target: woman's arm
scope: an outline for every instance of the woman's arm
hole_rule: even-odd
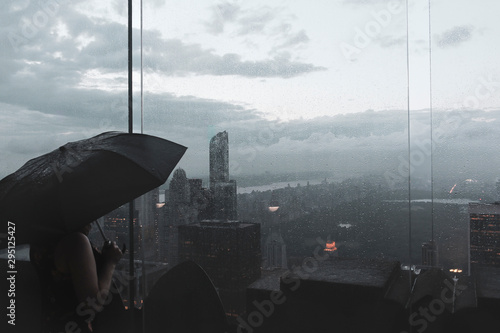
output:
[[[91,245],[88,239],[84,234],[78,232],[69,235],[64,238],[56,249],[55,263],[57,268],[65,272],[70,274],[76,294],[79,302],[86,303],[88,307],[93,308],[97,313],[101,311],[108,295],[112,280],[112,276],[116,265],[122,256],[120,249],[114,243],[108,248],[103,249],[103,256],[104,262],[98,273]]]

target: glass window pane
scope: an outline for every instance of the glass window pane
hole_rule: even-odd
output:
[[[202,190],[209,192],[212,187],[210,141],[220,133],[227,132],[229,146],[228,179],[237,181],[238,220],[255,223],[260,226],[261,276],[272,280],[279,291],[279,278],[286,270],[301,267],[306,259],[318,251],[332,257],[391,260],[409,264],[408,159],[408,108],[406,38],[406,9],[404,4],[391,2],[325,1],[315,3],[292,1],[269,2],[209,1],[199,3],[177,1],[161,6],[144,5],[144,127],[146,132],[173,140],[190,147],[178,166],[184,170],[165,187],[166,210],[170,212],[165,222],[170,233],[161,237],[167,240],[167,262],[195,258],[213,277],[231,322],[244,312],[244,297],[235,298],[226,293],[232,283],[218,280],[215,264],[208,257],[216,255],[212,253],[200,257],[195,242],[178,225],[193,224],[193,213],[199,220],[214,216],[188,199],[189,189]],[[417,33],[427,33],[427,26],[417,25],[411,28]],[[428,70],[428,63],[418,65]],[[420,252],[413,257],[420,259]]]
[[[403,316],[398,331],[409,331],[408,320],[415,308],[429,306],[436,297],[425,291],[425,274],[466,289],[459,303],[484,311],[483,298],[491,296],[489,276],[496,276],[498,234],[496,201],[500,201],[498,114],[498,25],[492,0],[480,5],[466,1],[370,1],[360,0],[314,1],[133,1],[133,131],[161,137],[189,147],[168,182],[134,200],[134,245],[129,244],[129,205],[123,206],[99,219],[104,235],[95,227],[88,238],[100,247],[105,237],[128,249],[116,269],[115,280],[125,307],[132,308],[128,290],[135,288],[135,308],[142,308],[159,280],[185,260],[193,260],[209,274],[232,327],[302,330],[301,317],[323,331],[324,313],[338,313],[351,303],[347,293],[346,302],[328,302],[314,295],[331,292],[324,284],[373,287],[384,291],[385,298],[397,302]],[[26,0],[2,4],[1,18],[0,123],[0,179],[12,173],[30,159],[58,148],[67,142],[88,138],[106,131],[128,131],[127,3],[51,0],[35,2]],[[178,276],[175,284],[163,287],[189,292],[188,280]],[[362,328],[372,314],[362,312],[350,327]],[[134,282],[129,279],[130,253],[134,253]],[[261,304],[273,304],[272,314],[266,316]],[[261,314],[262,323],[252,322],[251,313]],[[278,307],[280,291],[288,300]],[[448,325],[443,315],[434,325]],[[204,275],[191,266],[193,276]],[[457,312],[455,301],[447,311]]]

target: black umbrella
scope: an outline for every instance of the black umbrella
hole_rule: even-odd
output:
[[[3,226],[9,221],[16,225],[16,243],[26,243],[61,235],[70,231],[76,230],[141,195],[159,186],[165,182],[187,148],[167,140],[152,136],[140,134],[130,134],[119,132],[107,132],[88,139],[69,143],[49,153],[30,160],[18,170],[0,181],[0,218]]]

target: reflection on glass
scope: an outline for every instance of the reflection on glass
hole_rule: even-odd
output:
[[[135,248],[137,284],[138,308],[158,279],[180,262],[179,248],[197,245],[191,240],[180,243],[178,227],[213,220],[258,224],[260,247],[246,250],[259,258],[262,276],[252,281],[229,277],[234,286],[244,280],[250,291],[245,311],[227,310],[231,323],[248,331],[289,326],[306,331],[322,330],[319,309],[302,314],[290,304],[302,304],[295,287],[310,295],[327,292],[318,280],[332,285],[356,283],[382,289],[389,280],[393,289],[383,291],[410,314],[440,296],[408,297],[434,278],[446,289],[448,279],[457,276],[456,286],[468,286],[456,299],[482,310],[480,299],[490,297],[495,284],[488,278],[497,277],[495,255],[499,253],[496,201],[500,201],[499,92],[496,36],[500,33],[495,2],[482,5],[463,0],[450,2],[388,1],[207,1],[194,2],[178,1],[143,1],[144,132],[184,144],[189,148],[172,177],[164,185],[136,200]],[[27,160],[63,144],[110,130],[127,130],[127,48],[126,6],[92,1],[53,1],[37,3],[26,1],[8,3],[0,15],[2,71],[0,78],[1,177],[11,174]],[[122,207],[100,219],[108,238],[128,244],[128,207]],[[219,133],[226,133],[223,175],[214,185],[210,143]],[[134,110],[139,110],[139,20],[134,15]],[[318,325],[306,328],[280,316],[280,307]],[[213,245],[207,255],[214,259],[235,250]],[[439,324],[439,320],[411,327],[417,329]],[[140,115],[135,111],[135,132],[139,132]],[[229,299],[242,294],[228,292],[223,296]],[[475,302],[467,292],[473,290],[478,295]],[[134,0],[134,11],[138,13],[140,3]],[[455,303],[444,311],[456,312]],[[333,303],[327,310],[341,311]],[[470,282],[474,277],[479,282],[475,288]],[[486,267],[474,269],[481,261]]]

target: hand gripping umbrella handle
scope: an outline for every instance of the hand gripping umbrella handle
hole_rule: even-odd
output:
[[[97,225],[100,232],[104,240],[104,247],[108,247],[111,246],[111,242],[105,235],[100,224],[96,219],[95,221],[96,225]],[[122,250],[122,254],[125,253],[126,249],[126,244],[124,243],[121,252]]]

